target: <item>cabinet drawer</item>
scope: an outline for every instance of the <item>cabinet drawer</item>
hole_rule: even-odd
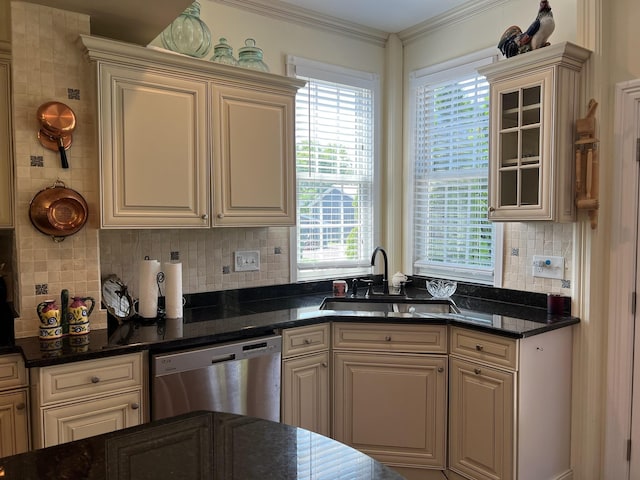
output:
[[[329,349],[329,338],[330,324],[326,323],[327,324],[317,325],[287,329],[283,331],[283,358]]]
[[[466,357],[471,359],[484,361],[499,366],[517,370],[518,366],[518,340],[494,335],[476,331],[453,327],[451,330],[451,353]]]
[[[375,350],[392,352],[447,353],[447,330],[445,325],[418,325],[396,324],[378,324],[334,323],[333,328],[333,349],[366,350]]]
[[[12,354],[0,356],[0,390],[18,387],[27,385],[27,374],[23,359],[20,354]]]
[[[40,394],[41,405],[45,405],[51,402],[58,402],[71,399],[76,400],[86,397],[114,392],[121,389],[141,387],[143,378],[142,367],[142,354],[131,354],[100,359],[81,361],[72,363],[41,368],[39,372]]]

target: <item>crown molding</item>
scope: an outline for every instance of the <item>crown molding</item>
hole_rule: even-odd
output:
[[[399,32],[398,35],[404,45],[414,42],[421,37],[438,29],[454,25],[473,16],[478,15],[507,2],[509,0],[472,0],[460,6],[447,11],[439,15]]]
[[[340,34],[366,42],[382,46],[386,44],[389,33],[340,19],[336,17],[325,15],[306,9],[288,4],[278,0],[209,0],[214,2],[238,8],[265,16],[305,26]]]

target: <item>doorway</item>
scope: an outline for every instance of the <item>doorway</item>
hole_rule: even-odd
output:
[[[611,182],[613,189],[611,212],[611,222],[608,325],[606,404],[605,478],[631,480],[640,478],[640,321],[636,329],[636,317],[640,315],[640,298],[636,307],[636,292],[640,293],[640,164],[638,160],[638,144],[640,137],[640,79],[617,85],[614,117],[614,155],[609,164],[613,171]]]

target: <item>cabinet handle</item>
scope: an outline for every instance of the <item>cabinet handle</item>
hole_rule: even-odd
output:
[[[303,341],[304,344],[307,345],[311,344],[312,343],[311,340],[310,340],[306,338]]]
[[[391,336],[385,336],[385,341],[390,341],[392,340]]]
[[[328,368],[328,364],[327,362],[323,362],[322,361],[321,366],[326,368],[327,366]]]
[[[484,347],[484,346],[480,344],[476,344],[476,347],[475,347],[477,351],[483,351]]]
[[[202,214],[201,217],[202,220],[207,220],[208,218],[208,214],[204,213],[206,214]]]
[[[440,373],[444,372],[444,368],[442,367],[438,367],[437,371]]]
[[[24,403],[18,403],[15,408],[20,411],[25,409],[26,408],[26,404]]]
[[[91,382],[95,384],[99,382],[100,382],[100,378],[96,376],[92,376],[94,377],[91,377]]]
[[[140,405],[136,402],[135,402],[131,404],[131,409],[135,410],[138,409],[139,409]]]
[[[476,375],[480,375],[482,373],[481,369],[477,368],[476,369],[475,367],[474,372]]]

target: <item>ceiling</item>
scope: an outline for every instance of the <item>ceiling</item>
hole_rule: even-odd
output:
[[[297,12],[306,12],[312,19],[315,13],[322,17],[355,24],[388,33],[397,33],[464,4],[470,0],[296,0],[208,0],[244,7],[260,6],[279,11],[286,16],[288,6]],[[86,14],[91,17],[91,33],[142,45],[147,45],[194,0],[26,0],[29,2],[70,11]]]
[[[464,4],[469,0],[340,0],[281,0],[282,2],[312,11],[390,33],[397,33]]]

